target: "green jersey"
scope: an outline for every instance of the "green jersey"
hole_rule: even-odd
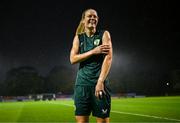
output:
[[[84,61],[80,62],[79,68],[76,79],[76,85],[82,85],[95,86],[99,77],[101,70],[102,64],[105,56],[104,54],[101,54],[97,55],[93,55]],[[102,38],[104,31],[97,31],[92,37],[88,37],[86,34],[87,33],[83,33],[79,35],[78,34],[79,40],[79,53],[82,54],[89,51],[102,44]]]

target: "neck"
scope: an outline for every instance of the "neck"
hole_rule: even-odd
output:
[[[88,37],[92,37],[96,31],[96,28],[88,29],[90,28],[85,28],[85,32]]]

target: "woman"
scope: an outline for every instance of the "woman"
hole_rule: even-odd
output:
[[[109,93],[107,76],[109,72],[111,66],[112,60],[112,46],[111,39],[110,35],[108,31],[96,30],[96,29],[98,22],[98,18],[99,20],[97,13],[94,9],[88,9],[83,12],[81,21],[77,29],[76,34],[74,38],[72,48],[70,54],[70,60],[71,64],[80,63],[79,69],[77,75],[75,86],[74,95],[75,103],[76,111],[75,109],[76,121],[79,123],[89,122],[89,116],[92,112],[92,115],[96,117],[98,123],[104,122],[108,123],[109,122],[109,118],[111,105],[110,93]]]

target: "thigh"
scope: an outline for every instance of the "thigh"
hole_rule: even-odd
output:
[[[75,115],[78,116],[89,116],[91,112],[91,103],[90,94],[89,94],[90,92],[88,91],[86,86],[76,86],[74,92],[74,97],[75,111]]]
[[[88,123],[89,121],[89,116],[76,116],[76,122],[79,123]]]
[[[109,123],[110,122],[110,118],[109,117],[107,118],[96,118],[97,123]]]

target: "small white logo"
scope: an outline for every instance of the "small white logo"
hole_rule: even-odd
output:
[[[107,109],[102,109],[102,113],[105,114],[107,113]]]
[[[94,39],[94,45],[98,46],[100,42],[100,39],[96,39],[95,41]]]

